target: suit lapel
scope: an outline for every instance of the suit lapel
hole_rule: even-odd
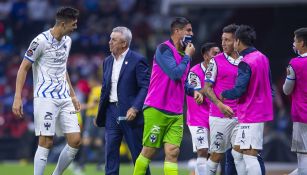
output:
[[[108,81],[107,79],[107,84],[111,86],[111,79],[112,75],[113,65],[114,60],[113,55],[112,57],[111,55],[112,59],[110,59],[108,66],[109,68],[107,73]]]
[[[130,57],[131,51],[129,50],[124,59],[120,72],[119,76],[119,80],[117,81],[119,81],[123,74],[123,73],[127,66],[128,66]]]

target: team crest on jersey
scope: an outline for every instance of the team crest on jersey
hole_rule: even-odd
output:
[[[150,136],[150,140],[152,143],[156,142],[157,138],[156,134],[151,134]]]
[[[27,49],[26,55],[30,57],[33,56],[33,50],[29,49],[28,51]]]
[[[209,79],[212,77],[212,73],[209,71],[207,71],[206,74],[206,78]]]

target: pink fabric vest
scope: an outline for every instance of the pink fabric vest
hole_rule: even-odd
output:
[[[187,67],[185,72],[182,76],[181,81],[175,81],[169,78],[162,70],[156,62],[154,57],[150,83],[148,93],[145,100],[145,105],[153,107],[159,109],[174,113],[183,113],[184,96],[185,94],[184,89],[184,85],[189,69],[189,64]],[[172,50],[174,58],[176,61],[177,65],[181,63],[182,58],[173,44],[169,40],[162,43],[169,47]]]
[[[270,81],[269,76],[270,75],[269,62],[268,58],[259,51],[255,51],[248,54],[241,60],[246,63],[250,66],[251,70],[251,75],[249,83],[246,91],[244,95],[239,99],[238,106],[238,117],[239,123],[259,123],[273,120],[273,107],[271,89]]]
[[[290,65],[291,65],[295,72],[295,78],[296,78],[295,82],[295,86],[291,95],[292,102],[291,107],[291,113],[293,122],[296,122],[307,123],[307,73],[306,69],[307,65],[307,57],[303,58],[294,58],[290,61]]]
[[[193,97],[187,96],[186,95],[187,105],[187,125],[192,126],[202,126],[208,128],[209,128],[209,107],[210,101],[207,99],[209,98],[204,98],[204,102],[202,104],[198,105],[195,101]],[[205,73],[201,67],[201,64],[203,63],[200,63],[191,68],[190,72],[192,72],[196,74],[199,78],[201,83],[201,88],[204,88],[204,85]]]
[[[219,98],[220,94],[225,90],[231,89],[234,87],[237,75],[238,70],[238,66],[231,64],[227,59],[224,54],[225,53],[221,53],[214,57],[217,67],[217,73],[216,80],[213,86],[213,90],[217,98]],[[223,118],[225,116],[224,115],[214,103],[210,103],[210,116]],[[233,109],[235,118],[237,115],[237,104],[238,100],[231,100],[227,99],[222,102],[226,105],[227,105]]]

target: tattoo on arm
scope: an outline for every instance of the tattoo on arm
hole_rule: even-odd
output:
[[[216,96],[212,88],[212,84],[210,82],[206,82],[205,85],[205,94],[216,106],[220,101]]]

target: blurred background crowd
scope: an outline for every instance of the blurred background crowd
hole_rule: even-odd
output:
[[[68,62],[68,70],[76,92],[81,102],[85,104],[90,91],[89,78],[95,76],[100,80],[102,60],[110,54],[108,45],[110,32],[117,26],[125,26],[131,29],[133,36],[131,48],[144,54],[150,65],[157,45],[169,38],[169,25],[174,16],[184,16],[191,20],[194,34],[193,41],[198,51],[192,60],[192,65],[201,61],[200,50],[201,43],[210,42],[221,43],[222,28],[231,23],[251,25],[256,29],[257,37],[256,48],[266,54],[270,60],[275,92],[274,102],[275,108],[275,117],[273,122],[266,124],[263,155],[265,161],[296,162],[295,154],[290,152],[290,144],[292,125],[289,114],[289,107],[290,99],[282,94],[282,86],[285,76],[285,71],[290,58],[295,55],[292,51],[293,31],[300,27],[306,27],[307,2],[296,0],[273,0],[261,1],[251,0],[246,3],[236,0],[218,0],[214,1],[208,0],[192,0],[188,1],[172,0],[45,0],[0,0],[0,160],[18,160],[23,159],[31,161],[35,150],[37,141],[34,136],[32,91],[32,76],[30,72],[22,93],[24,106],[24,119],[18,119],[12,115],[11,108],[13,101],[16,77],[18,69],[27,48],[32,39],[40,33],[50,28],[54,23],[54,16],[56,9],[60,6],[72,6],[78,8],[81,16],[78,21],[78,29],[71,36],[73,41],[72,48]],[[186,128],[181,149],[180,160],[187,160],[193,157],[190,134]],[[163,156],[157,156],[156,159],[162,159]]]

